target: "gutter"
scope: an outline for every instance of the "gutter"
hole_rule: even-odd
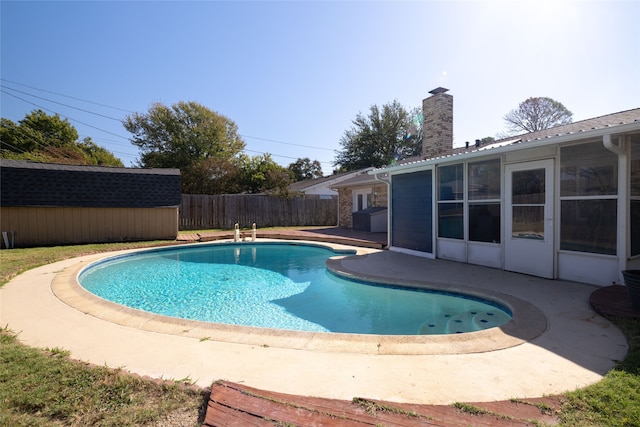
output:
[[[607,134],[603,135],[603,144],[605,148],[620,156],[626,155],[626,152],[621,149],[618,145],[613,144],[611,137],[611,134]]]
[[[508,145],[482,150],[477,150],[417,161],[400,165],[377,169],[367,172],[371,175],[384,172],[392,173],[401,172],[407,172],[414,169],[420,169],[432,165],[436,165],[447,162],[468,160],[493,154],[497,156],[509,152],[536,148],[580,140],[603,137],[607,135],[617,135],[640,130],[640,120],[627,123],[621,125],[607,126],[601,128],[585,130],[545,137],[540,139],[528,140],[524,139],[520,142]],[[611,144],[613,150],[620,150],[616,145]]]
[[[391,206],[390,200],[391,194],[390,179],[384,179],[380,178],[378,173],[373,174],[376,181],[382,182],[387,185],[387,243],[386,245],[387,249],[391,247],[391,209],[390,204]],[[389,174],[383,171],[383,175],[388,178]]]

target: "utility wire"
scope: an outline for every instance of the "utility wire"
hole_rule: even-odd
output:
[[[57,114],[67,119],[84,125],[100,131],[129,141],[129,138],[117,134],[97,127],[83,122],[81,121],[59,113],[47,108],[24,99],[18,96],[1,89],[0,88],[0,92],[5,93],[5,94],[42,109],[50,112],[54,114]]]
[[[287,158],[288,159],[298,160],[298,158],[289,156],[274,154],[275,153],[262,152],[254,150],[245,149],[244,152],[250,152],[254,153],[263,154],[263,155],[268,154],[275,157]],[[329,162],[321,162],[319,163],[331,165],[333,163]]]
[[[0,85],[4,90],[0,89],[1,92],[27,103],[55,114],[58,114],[65,118],[103,132],[129,141],[129,138],[123,136],[97,127],[54,111],[40,105],[36,104],[7,91],[8,90],[20,93],[29,96],[77,110],[116,121],[121,122],[121,119],[119,119],[62,103],[3,85]],[[100,106],[114,109],[130,113],[134,113],[131,111],[95,102],[39,88],[2,78],[0,78],[1,81],[26,87],[32,89],[57,95],[76,100]],[[333,151],[332,149],[285,142],[271,139],[239,134],[241,137],[259,140],[281,144],[306,148],[328,151]],[[264,155],[267,154],[277,157],[296,160],[299,158],[252,150],[243,150],[245,151]],[[136,157],[130,154],[120,153],[113,151],[113,153],[134,157]],[[332,162],[319,162],[323,164],[332,165]]]
[[[3,81],[36,90],[53,94],[80,101],[96,105],[121,111],[129,113],[135,113],[132,111],[128,110],[103,104],[88,100],[67,95],[52,91],[39,88],[21,83],[2,78],[0,78],[1,81]]]
[[[59,148],[52,145],[45,145],[32,136],[24,132],[24,130],[19,127],[14,128],[20,133],[22,137],[31,141],[35,143],[42,150],[46,152],[48,150],[52,152],[57,153],[59,157],[74,160],[69,155],[59,149]],[[27,152],[12,145],[11,146],[21,151],[23,154]],[[6,142],[0,142],[5,145],[10,145]]]
[[[135,114],[135,112],[117,107],[115,107],[92,101],[67,95],[61,93],[43,89],[21,83],[6,79],[0,77],[0,80],[8,83],[14,84],[32,89],[65,97],[71,99],[125,112]],[[120,122],[123,120],[98,113],[76,107],[39,96],[3,85],[0,85],[2,87],[26,95],[64,106],[91,114]],[[329,148],[312,146],[301,144],[287,142],[265,138],[239,134],[240,137],[259,140],[286,145],[313,149],[327,151],[335,151]]]
[[[286,142],[269,139],[251,136],[245,135],[239,135],[245,138],[255,139],[265,141],[271,142],[288,145],[313,149],[329,151],[333,151],[333,149],[326,148],[322,147],[317,147],[299,144],[290,143]]]
[[[98,113],[93,112],[88,110],[76,107],[49,99],[35,95],[22,91],[9,87],[0,84],[0,88],[4,88],[5,90],[9,90],[23,94],[29,96],[60,105],[77,110],[105,118],[116,121],[121,122],[121,119],[116,118]]]

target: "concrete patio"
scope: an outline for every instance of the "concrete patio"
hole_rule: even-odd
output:
[[[627,344],[623,335],[614,325],[594,312],[589,305],[589,296],[595,288],[585,284],[549,280],[476,266],[439,260],[430,260],[393,252],[360,249],[361,256],[332,260],[329,267],[344,274],[395,283],[406,282],[418,286],[443,287],[479,293],[487,292],[516,306],[515,316],[530,309],[538,326],[529,329],[525,320],[516,328],[497,328],[493,331],[443,337],[385,338],[379,353],[371,350],[372,338],[358,335],[346,338],[323,334],[320,338],[281,331],[245,330],[167,318],[135,312],[98,299],[80,288],[75,280],[78,271],[89,263],[111,254],[76,258],[33,269],[17,277],[0,289],[0,323],[18,333],[21,341],[35,347],[59,347],[70,351],[72,357],[97,364],[123,368],[142,375],[178,379],[188,378],[203,386],[210,386],[214,380],[221,379],[276,392],[341,399],[357,396],[400,402],[442,404],[458,401],[488,401],[541,396],[576,389],[600,380],[626,354]],[[398,348],[387,353],[387,344]]]

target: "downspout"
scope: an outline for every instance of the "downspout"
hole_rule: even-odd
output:
[[[621,149],[622,141],[622,136],[618,145],[612,142],[611,134],[605,134],[603,137],[603,147],[612,152],[618,156],[618,193],[617,232],[617,244],[619,263],[619,272],[626,269],[628,254],[627,230],[628,224],[628,214],[629,210],[628,201],[629,196],[627,183],[628,165],[626,150]],[[620,272],[618,279],[620,280]]]
[[[392,213],[390,203],[391,192],[390,181],[380,178],[377,172],[374,176],[375,180],[385,183],[387,186],[387,242],[386,246],[388,250],[391,246],[391,215]],[[388,176],[388,173],[383,174]]]

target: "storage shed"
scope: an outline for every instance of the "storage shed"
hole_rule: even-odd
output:
[[[181,200],[181,178],[179,169],[158,169],[124,168],[54,164],[1,159],[0,164],[0,229],[4,236],[0,240],[2,247],[24,247],[46,245],[115,242],[166,239],[176,239],[178,232],[178,210]]]

